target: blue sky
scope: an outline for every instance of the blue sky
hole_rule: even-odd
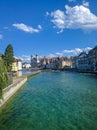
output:
[[[16,57],[21,57],[22,59],[29,60],[31,54],[34,55],[37,53],[40,56],[46,56],[50,57],[55,56],[67,56],[74,55],[79,53],[83,50],[88,50],[92,48],[97,45],[97,1],[95,0],[56,0],[43,0],[0,0],[0,52],[3,53],[7,45],[10,43],[12,44],[14,49],[14,53]]]

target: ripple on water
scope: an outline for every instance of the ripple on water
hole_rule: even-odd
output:
[[[83,74],[67,72],[57,72],[59,73],[44,72],[33,78],[30,78],[27,83],[14,97],[5,107],[0,110],[0,130],[52,130],[97,130],[97,77],[95,76]]]

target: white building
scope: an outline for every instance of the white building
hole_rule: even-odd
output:
[[[26,69],[27,69],[31,68],[31,64],[26,62],[25,63],[24,62],[22,67]]]
[[[21,59],[17,59],[17,63],[18,71],[22,70],[22,60]]]
[[[22,60],[20,59],[14,59],[14,61],[12,65],[12,71],[15,72],[22,70]]]

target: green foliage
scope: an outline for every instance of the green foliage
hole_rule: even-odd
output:
[[[14,55],[13,48],[11,44],[9,44],[6,49],[5,51],[4,58],[4,62],[8,71],[11,71],[12,67],[12,64],[14,60]]]
[[[2,91],[8,84],[8,77],[7,70],[2,59],[0,59],[0,98],[2,98]]]

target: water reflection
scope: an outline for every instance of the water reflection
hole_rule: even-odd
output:
[[[13,75],[20,76],[25,75],[34,71],[35,70],[29,69],[23,69],[22,71],[18,71],[13,74]]]

